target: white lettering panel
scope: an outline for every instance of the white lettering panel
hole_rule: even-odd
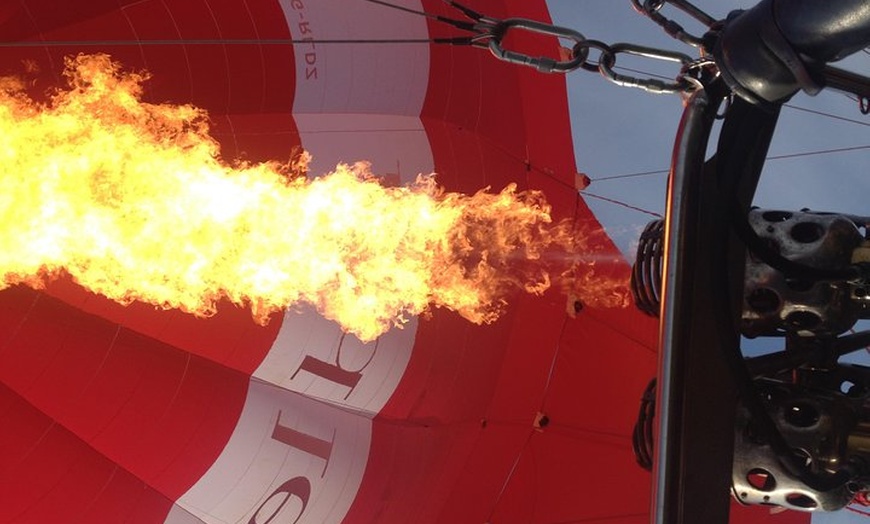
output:
[[[333,170],[338,163],[352,164],[360,160],[370,162],[373,174],[383,177],[389,185],[404,185],[414,181],[419,174],[431,174],[434,170],[434,162],[430,144],[424,127],[418,116],[366,114],[296,114],[295,118],[303,147],[314,156],[308,170],[312,176],[319,176]]]
[[[325,319],[309,308],[300,307],[286,313],[281,329],[272,348],[253,376],[257,378],[303,395],[365,412],[372,416],[377,414],[395,390],[409,362],[413,348],[418,319],[411,319],[402,329],[394,328],[375,341],[364,344],[352,335],[345,335],[337,324]]]
[[[360,486],[368,456],[371,434],[371,419],[274,386],[253,380],[239,422],[225,449],[202,479],[179,499],[166,522],[173,524],[195,523],[199,520],[206,523],[290,524],[338,524],[344,518]]]
[[[294,46],[296,61],[296,87],[294,113],[368,113],[419,116],[428,86],[429,68],[429,44],[317,44],[316,40],[428,39],[426,19],[373,3],[342,0],[280,0],[292,38],[312,40]],[[422,10],[420,0],[394,0],[397,4],[417,10]]]

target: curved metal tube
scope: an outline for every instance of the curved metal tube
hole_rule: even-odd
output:
[[[657,397],[657,431],[655,471],[653,491],[653,521],[657,524],[670,524],[681,521],[677,515],[681,512],[678,503],[687,480],[684,468],[684,433],[681,427],[686,397],[685,387],[686,357],[690,344],[691,319],[693,315],[691,295],[695,270],[697,266],[695,250],[702,178],[706,148],[719,100],[713,100],[706,90],[698,90],[689,99],[677,133],[669,179],[665,225],[665,248],[659,346],[659,363]]]
[[[719,34],[712,52],[717,64],[728,85],[744,99],[762,105],[781,104],[801,89],[813,96],[826,86],[847,90],[865,96],[865,91],[859,91],[861,82],[867,83],[868,79],[826,66],[827,62],[838,60],[870,45],[870,4],[865,0],[830,0],[822,2],[811,0],[763,0],[749,10],[731,12]]]
[[[791,45],[800,53],[818,62],[829,62],[841,59],[870,45],[870,4],[865,0],[787,0],[774,0],[774,17],[780,30]]]

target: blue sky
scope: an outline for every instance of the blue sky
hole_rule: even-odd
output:
[[[612,85],[596,74],[578,71],[567,75],[568,91],[577,168],[592,178],[585,200],[625,255],[631,260],[639,232],[652,216],[595,197],[600,196],[663,215],[667,174],[663,173],[606,180],[607,177],[668,169],[674,134],[682,112],[681,100],[678,96],[658,95]],[[870,148],[853,151],[768,161],[755,200],[756,205],[767,208],[819,210],[869,214],[870,178]],[[859,113],[856,102],[837,92],[824,91],[814,98],[798,93],[783,111],[770,151],[771,156],[870,145],[870,117]],[[628,42],[677,50],[696,57],[695,50],[668,37],[658,26],[633,10],[629,0],[547,0],[554,23],[576,29],[589,38],[611,43]],[[695,4],[716,18],[723,18],[730,10],[750,8],[757,2],[728,0],[695,0]],[[618,64],[641,70],[673,76],[676,72],[673,64],[652,62],[647,59],[624,59],[621,55]],[[837,513],[814,515],[813,524],[866,523],[868,518],[841,510]],[[870,75],[870,54],[859,53],[837,65]],[[692,33],[703,33],[703,26],[671,7],[666,7],[664,13],[677,19]],[[828,113],[841,118],[818,115],[809,111]]]
[[[682,110],[680,98],[673,95],[655,95],[610,84],[597,74],[578,71],[567,76],[577,167],[594,179],[588,193],[614,199],[654,212],[663,213],[666,177],[664,173],[613,180],[595,180],[618,175],[668,169],[674,135]],[[770,161],[766,167],[755,203],[763,207],[802,208],[867,213],[865,189],[870,189],[870,180],[865,176],[870,160],[870,148],[857,151]],[[784,110],[770,152],[772,156],[801,152],[866,145],[870,144],[870,118],[860,114],[854,101],[837,92],[824,91],[814,98],[798,93]],[[657,26],[631,8],[629,0],[548,0],[555,23],[577,29],[587,37],[610,43],[624,41],[673,49],[697,57],[695,50],[671,39]],[[592,197],[585,199],[626,255],[632,256],[631,243],[636,236],[636,228],[645,224],[650,216]],[[675,75],[675,65],[620,55],[618,64],[633,68],[669,75]],[[696,4],[715,17],[724,17],[730,10],[751,7],[755,2],[696,0]],[[855,58],[840,65],[854,70],[870,72],[870,55],[859,53]],[[704,28],[692,19],[680,20],[690,32],[701,33]],[[845,121],[810,113],[805,110],[831,113],[857,122]],[[682,15],[673,8],[666,8],[665,14]]]

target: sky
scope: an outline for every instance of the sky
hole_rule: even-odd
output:
[[[654,95],[639,90],[614,86],[597,74],[578,71],[567,75],[567,80],[577,167],[593,179],[586,201],[626,255],[632,259],[637,229],[653,217],[595,198],[600,195],[655,213],[664,213],[666,173],[607,180],[608,177],[668,169],[674,135],[682,112],[680,97],[673,95]],[[863,176],[870,164],[869,148],[856,151],[769,161],[766,166],[755,202],[758,206],[788,209],[808,208],[860,213],[866,211],[864,188],[870,188],[870,181]],[[837,92],[824,91],[813,98],[800,92],[784,109],[770,151],[771,156],[838,148],[870,145],[870,117],[860,114],[856,102]],[[554,23],[577,29],[587,37],[610,43],[622,41],[671,49],[698,56],[694,49],[670,38],[655,24],[633,10],[628,0],[548,0]],[[674,65],[620,55],[618,65],[674,76]],[[724,17],[730,10],[751,7],[756,2],[696,0],[696,4],[716,18]],[[870,73],[870,55],[860,53],[839,66]],[[683,13],[669,7],[664,13],[679,19],[690,32],[701,34],[704,28],[693,20],[678,17]],[[829,113],[853,121],[846,121],[810,113],[805,110]]]
[[[592,184],[584,191],[585,201],[628,259],[632,261],[639,232],[653,216],[600,198],[615,200],[650,213],[664,214],[667,173],[674,136],[682,111],[681,99],[674,95],[656,95],[611,84],[599,75],[577,70],[566,76],[577,169],[592,178]],[[754,203],[758,207],[791,210],[804,208],[869,215],[867,201],[870,190],[870,116],[860,114],[855,101],[838,92],[826,90],[813,98],[800,92],[784,107],[768,156],[777,156],[833,149],[864,147],[853,151],[770,160],[766,163]],[[670,38],[654,23],[633,10],[629,0],[547,0],[555,24],[576,29],[588,38],[610,43],[627,42],[675,50],[698,57],[694,49]],[[728,0],[694,0],[694,4],[719,20],[732,10],[751,8],[757,2]],[[618,65],[672,77],[677,73],[673,64],[619,56]],[[814,515],[813,524],[847,524],[869,522],[866,517],[843,511],[835,513]],[[861,73],[870,74],[870,54],[859,53],[836,65]],[[704,26],[667,5],[663,13],[678,20],[691,34],[702,34]],[[753,353],[771,348],[769,343],[744,341],[744,349]],[[608,178],[655,171],[661,172],[632,177]],[[859,355],[856,360],[868,363],[867,355]],[[856,328],[867,329],[869,323],[861,322]]]

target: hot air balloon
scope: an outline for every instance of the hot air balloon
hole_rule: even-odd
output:
[[[500,318],[482,327],[437,307],[366,344],[306,306],[296,306],[259,324],[245,308],[223,301],[208,319],[136,302],[121,306],[62,275],[38,290],[16,285],[0,292],[0,414],[0,522],[280,523],[469,523],[648,522],[651,476],[637,465],[630,440],[641,394],[656,370],[657,321],[615,300],[597,305],[555,286],[540,295],[512,293]],[[488,186],[498,191],[512,183],[544,193],[555,220],[569,222],[582,242],[587,280],[628,281],[630,268],[579,194],[564,78],[497,61],[485,51],[444,41],[464,33],[442,19],[461,20],[463,13],[434,0],[396,2],[402,9],[357,0],[196,1],[96,0],[78,5],[52,0],[22,2],[0,1],[3,74],[23,74],[27,92],[39,99],[63,84],[64,57],[93,52],[107,53],[128,69],[149,71],[142,98],[152,103],[191,104],[205,109],[223,157],[253,162],[289,158],[300,146],[313,155],[309,173],[327,172],[340,162],[368,161],[386,185],[401,185],[432,171],[447,191],[472,194]],[[547,22],[550,18],[544,1],[485,0],[472,6],[491,18],[519,17]],[[809,522],[806,514],[734,507],[732,522]],[[553,41],[519,32],[509,42],[529,52],[553,55]],[[292,230],[290,221],[273,227]]]

